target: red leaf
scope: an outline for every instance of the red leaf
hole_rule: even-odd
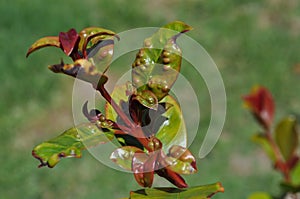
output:
[[[273,120],[275,107],[274,106],[274,101],[271,94],[266,88],[262,87],[255,87],[252,92],[248,95],[244,96],[243,99],[247,107],[251,110],[255,117],[261,125],[262,124],[265,128],[269,129],[271,125]]]
[[[60,32],[59,35],[59,40],[61,44],[62,49],[65,53],[65,54],[69,56],[73,51],[74,49],[78,48],[78,45],[80,38],[78,34],[75,29],[71,29],[67,32]]]

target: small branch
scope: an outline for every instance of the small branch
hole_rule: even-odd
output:
[[[113,108],[120,117],[128,127],[133,128],[135,127],[135,123],[134,125],[133,122],[129,120],[127,116],[126,115],[117,104],[111,97],[110,95],[104,87],[105,86],[101,85],[100,88],[96,88],[105,99],[108,103],[110,103]]]

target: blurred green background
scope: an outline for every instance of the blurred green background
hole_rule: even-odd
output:
[[[276,120],[290,113],[300,113],[299,57],[300,39],[300,3],[296,0],[231,0],[227,1],[215,0],[206,1],[202,0],[139,1],[111,0],[63,0],[59,1],[39,0],[1,0],[0,5],[0,43],[1,47],[0,64],[1,95],[0,106],[0,159],[0,198],[41,198],[45,199],[56,198],[119,198],[128,196],[129,191],[139,189],[132,175],[116,171],[101,164],[92,157],[88,152],[84,152],[82,159],[65,159],[53,169],[43,168],[37,169],[38,161],[31,156],[31,150],[37,144],[58,134],[73,124],[72,113],[72,91],[73,79],[54,74],[47,70],[46,65],[57,63],[63,55],[59,50],[50,48],[40,51],[26,60],[25,55],[28,48],[38,38],[74,28],[78,30],[90,26],[99,26],[119,32],[138,27],[159,27],[174,20],[181,20],[195,28],[188,34],[202,45],[215,61],[223,77],[227,93],[228,108],[226,122],[221,138],[212,152],[205,158],[198,161],[199,173],[185,177],[190,185],[208,184],[220,181],[225,188],[225,193],[217,195],[213,198],[228,199],[232,198],[239,199],[245,198],[253,191],[266,191],[275,194],[279,191],[277,183],[281,176],[273,171],[266,157],[258,147],[249,140],[259,129],[248,112],[243,109],[241,95],[246,94],[254,84],[261,84],[269,88],[273,94],[277,105]],[[204,123],[190,149],[197,155],[203,137],[200,133],[206,130],[209,119],[209,109],[204,109],[201,113]],[[210,103],[208,96],[202,96],[204,105]],[[164,181],[157,180],[157,185],[167,185]]]

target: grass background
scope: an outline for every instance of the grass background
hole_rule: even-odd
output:
[[[149,26],[159,27],[173,20],[181,20],[193,26],[194,30],[188,34],[202,45],[216,62],[223,77],[227,93],[228,108],[226,122],[221,138],[211,154],[204,159],[198,160],[199,172],[195,175],[185,177],[190,185],[206,184],[221,181],[226,193],[217,195],[213,198],[233,198],[240,199],[245,198],[252,192],[257,191],[278,192],[277,184],[280,176],[272,171],[271,166],[264,155],[255,144],[250,142],[250,137],[259,129],[250,116],[243,108],[240,96],[248,92],[253,85],[262,84],[272,91],[277,104],[276,120],[289,113],[300,113],[299,72],[297,65],[300,61],[299,55],[300,39],[300,6],[298,0],[235,0],[225,1],[213,0],[209,1],[199,0],[146,1],[140,0],[129,1],[121,0],[66,0],[62,1],[16,0],[12,1],[2,0],[0,4],[0,45],[1,49],[0,62],[1,97],[0,104],[0,198],[44,198],[119,198],[127,196],[130,190],[139,189],[132,175],[113,170],[99,163],[89,153],[84,152],[82,159],[66,159],[53,169],[36,169],[38,162],[31,155],[32,147],[73,125],[72,112],[72,79],[51,73],[45,67],[56,62],[64,55],[56,49],[43,50],[28,59],[24,59],[27,49],[36,39],[48,35],[55,35],[61,31],[66,31],[72,27],[78,30],[90,26],[100,26],[119,32],[133,28]],[[191,147],[192,151],[197,155],[201,141],[201,133],[206,129],[205,123],[209,118],[205,108],[202,113],[204,123]],[[204,96],[202,104],[210,104],[208,96]]]

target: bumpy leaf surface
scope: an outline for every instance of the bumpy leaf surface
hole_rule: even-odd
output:
[[[100,129],[95,124],[89,123],[85,123],[73,128],[71,128],[60,135],[54,138],[44,142],[38,145],[33,149],[32,153],[35,158],[39,159],[41,163],[38,167],[47,166],[51,168],[55,166],[59,162],[61,158],[70,157],[80,158],[82,155],[82,150],[83,150],[89,147],[95,146],[99,144],[105,143],[113,139],[114,135],[109,132],[104,132]]]

